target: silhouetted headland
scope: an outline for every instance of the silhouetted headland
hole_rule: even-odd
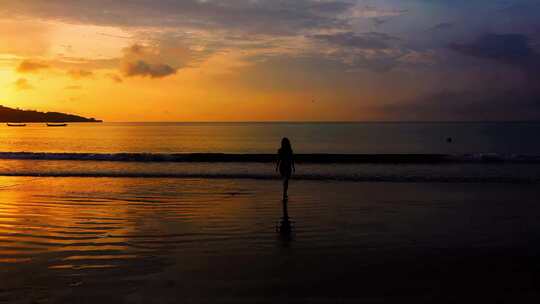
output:
[[[24,123],[43,122],[101,122],[103,121],[93,118],[87,118],[80,116],[76,115],[57,112],[42,112],[31,110],[25,110],[15,109],[3,106],[0,106],[0,122]]]

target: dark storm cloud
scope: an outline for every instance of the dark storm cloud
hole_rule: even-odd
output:
[[[363,49],[385,49],[390,47],[388,43],[393,40],[398,40],[398,39],[389,35],[382,33],[373,32],[361,34],[356,34],[352,32],[341,33],[320,35],[314,35],[313,38],[325,41],[329,43],[344,47],[358,48]]]
[[[531,40],[528,36],[521,34],[486,34],[481,36],[473,42],[466,44],[452,44],[450,48],[465,55],[488,60],[494,63],[502,64],[511,66],[522,72],[525,77],[521,84],[521,91],[532,96],[529,97],[537,100],[540,99],[540,61],[540,54],[531,46]],[[506,86],[502,82],[500,86]]]
[[[444,90],[417,98],[413,100],[404,101],[395,104],[378,107],[377,110],[381,111],[393,119],[415,121],[415,120],[448,121],[468,120],[472,121],[529,120],[537,120],[540,115],[540,99],[538,94],[539,90],[532,91],[518,88],[510,89],[503,88],[496,90],[476,90],[472,88],[460,91],[450,91]]]
[[[479,58],[489,59],[503,63],[522,66],[532,63],[537,64],[539,55],[530,45],[530,39],[526,35],[520,34],[485,34],[470,43],[452,43],[449,47],[453,50],[463,54]]]
[[[380,108],[397,119],[412,120],[535,120],[540,118],[540,56],[532,46],[532,40],[525,34],[499,34],[489,33],[479,35],[467,42],[451,43],[448,48],[456,54],[461,54],[461,58],[478,59],[477,64],[458,65],[454,58],[448,57],[444,66],[437,66],[437,73],[448,74],[448,82],[446,89],[444,84],[437,88],[433,87],[430,93],[426,93]],[[452,85],[457,81],[462,81],[461,77],[469,80],[456,87]],[[453,69],[456,73],[445,72]],[[476,73],[473,78],[470,73]]]
[[[175,74],[177,70],[174,68],[166,64],[154,64],[148,63],[142,60],[134,62],[130,62],[125,65],[123,70],[126,76],[130,77],[133,76],[139,76],[155,78],[160,78]]]
[[[501,7],[498,12],[505,15],[519,16],[522,18],[533,18],[537,19],[539,17],[540,3],[535,0],[531,1],[522,1],[518,3],[509,3]]]

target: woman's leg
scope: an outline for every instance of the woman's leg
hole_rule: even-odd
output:
[[[289,179],[288,177],[284,177],[283,184],[283,197],[286,198],[288,197],[287,192],[288,194],[288,185]]]

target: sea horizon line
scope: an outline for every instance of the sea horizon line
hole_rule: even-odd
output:
[[[433,120],[356,120],[342,120],[344,121],[336,120],[276,120],[244,121],[240,120],[230,121],[210,120],[206,121],[202,120],[198,121],[179,121],[175,120],[153,121],[107,121],[103,120],[103,123],[177,123],[181,124],[183,123],[187,124],[192,123],[282,123],[286,124],[323,123],[345,124],[354,123],[427,123],[540,123],[540,120],[468,120],[464,121],[450,120],[443,120],[439,121]],[[79,123],[78,121],[73,123]]]

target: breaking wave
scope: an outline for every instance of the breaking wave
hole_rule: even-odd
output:
[[[540,157],[536,156],[487,154],[463,155],[423,154],[296,154],[295,158],[298,164],[294,179],[299,180],[377,182],[431,182],[454,183],[540,183]],[[133,153],[108,154],[104,153],[56,153],[0,152],[0,176],[59,177],[115,177],[138,178],[185,178],[208,179],[253,179],[268,180],[280,178],[275,169],[275,154],[229,154],[207,153],[184,154]]]
[[[25,152],[0,152],[0,159],[39,160],[61,160],[94,161],[133,162],[237,162],[241,163],[250,162],[266,163],[275,161],[276,157],[274,154],[236,154],[214,153],[173,153],[169,154],[163,153],[47,153]],[[426,163],[486,163],[497,162],[520,163],[540,163],[540,155],[523,155],[511,154],[507,155],[488,153],[455,155],[443,154],[295,154],[295,160],[300,163],[328,164],[335,163],[415,163],[419,164]]]

